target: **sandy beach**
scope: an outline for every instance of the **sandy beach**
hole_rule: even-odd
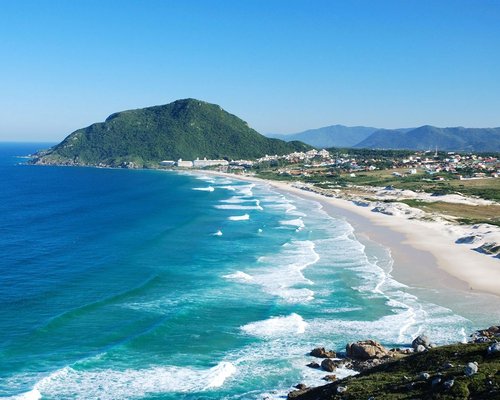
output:
[[[329,197],[297,187],[289,183],[262,179],[244,175],[221,174],[228,177],[266,184],[280,191],[319,202],[327,213],[336,217],[345,218],[354,228],[358,238],[371,240],[390,249],[394,262],[393,276],[400,282],[416,287],[437,290],[444,289],[458,291],[466,294],[482,293],[493,294],[494,302],[500,295],[500,259],[472,250],[477,244],[457,244],[457,239],[471,234],[474,228],[445,223],[441,221],[424,221],[401,214],[389,215],[379,212],[373,212],[373,206],[357,205],[352,201],[335,197]],[[498,237],[498,227],[488,226],[491,231],[485,231],[494,238]],[[484,233],[485,226],[475,229],[482,229],[481,233]]]

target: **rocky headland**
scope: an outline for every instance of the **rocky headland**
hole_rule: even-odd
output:
[[[405,399],[500,399],[500,326],[493,326],[489,328],[474,332],[468,342],[443,346],[435,346],[427,337],[422,335],[415,338],[409,348],[388,349],[374,340],[366,340],[346,344],[346,351],[339,354],[322,348],[313,349],[310,354],[312,361],[306,366],[325,370],[324,380],[331,382],[323,386],[309,388],[300,383],[288,395],[287,399],[312,400],[325,400],[342,399],[346,400]],[[338,380],[335,375],[336,368],[344,367],[358,371],[357,375]]]

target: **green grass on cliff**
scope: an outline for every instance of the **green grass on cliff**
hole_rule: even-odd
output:
[[[500,355],[487,355],[488,344],[457,344],[432,349],[427,352],[415,354],[400,360],[382,365],[355,376],[327,385],[313,389],[295,398],[303,400],[367,400],[371,397],[377,400],[444,399],[465,399],[490,400],[500,399]],[[464,366],[470,362],[477,362],[479,366],[478,373],[470,377],[466,377],[464,373]],[[449,389],[444,388],[442,383],[454,378],[454,385]],[[430,373],[430,378],[422,381],[418,376],[423,372]],[[432,380],[441,373],[441,383],[433,385]],[[338,385],[348,389],[343,393],[337,393]],[[447,363],[451,363],[453,367],[445,368]]]

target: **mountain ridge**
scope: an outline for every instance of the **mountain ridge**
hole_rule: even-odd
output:
[[[278,138],[286,140],[298,140],[318,148],[343,147],[351,147],[355,145],[366,138],[372,133],[378,130],[378,128],[359,126],[353,126],[353,127],[337,124],[324,127],[306,130],[301,132],[283,135],[273,134],[268,134],[268,137]]]
[[[368,137],[353,147],[360,148],[383,149],[398,149],[427,150],[437,148],[441,150],[456,151],[500,151],[500,128],[475,128],[453,127],[441,128],[429,125],[424,125],[407,131],[382,129],[374,132]]]
[[[104,122],[99,122],[77,130],[70,134],[60,143],[50,149],[35,156],[33,163],[55,165],[91,165],[121,167],[152,167],[162,160],[192,159],[201,158],[221,158],[232,159],[255,158],[270,154],[281,154],[310,149],[308,145],[294,141],[289,143],[278,139],[267,138],[248,126],[246,122],[222,109],[220,106],[195,99],[181,99],[168,104],[117,112],[108,116]]]
[[[361,126],[351,127],[340,125],[332,125],[326,127],[308,130],[299,133],[282,135],[270,135],[285,140],[298,139],[317,148],[346,147],[375,149],[414,150],[429,150],[437,147],[441,150],[456,151],[492,151],[496,152],[500,151],[500,127],[494,128],[437,127],[430,125],[424,125],[419,127],[390,129],[365,127]]]

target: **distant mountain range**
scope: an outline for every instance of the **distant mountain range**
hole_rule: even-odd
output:
[[[427,125],[416,128],[392,129],[380,129],[368,127],[349,127],[341,125],[334,125],[322,128],[309,130],[295,134],[281,135],[272,134],[271,137],[278,137],[284,140],[299,140],[318,148],[345,147],[380,149],[395,149],[428,150],[435,149],[451,151],[474,151],[478,152],[487,151],[500,152],[500,128],[465,128],[461,127],[441,128]]]
[[[60,143],[47,151],[39,153],[32,161],[36,164],[71,165],[97,165],[128,168],[155,166],[162,160],[176,160],[180,158],[187,160],[193,160],[197,158],[228,159],[242,159],[262,157],[266,154],[285,154],[297,151],[309,150],[311,146],[295,141],[287,142],[277,139],[267,138],[249,127],[243,120],[223,110],[220,106],[193,99],[183,99],[164,105],[120,112],[110,115],[104,122],[96,123],[73,132]]]
[[[352,147],[369,137],[372,133],[378,130],[377,128],[357,126],[355,127],[350,127],[342,125],[334,125],[316,129],[312,129],[297,133],[284,135],[274,134],[270,134],[267,136],[287,140],[298,140],[318,148],[341,147]]]
[[[500,151],[500,128],[465,128],[461,127],[441,128],[428,125],[406,131],[394,130],[378,130],[353,147],[363,148],[386,149],[406,149],[425,150],[437,148],[441,150],[466,151],[474,151],[478,152],[485,151]]]

